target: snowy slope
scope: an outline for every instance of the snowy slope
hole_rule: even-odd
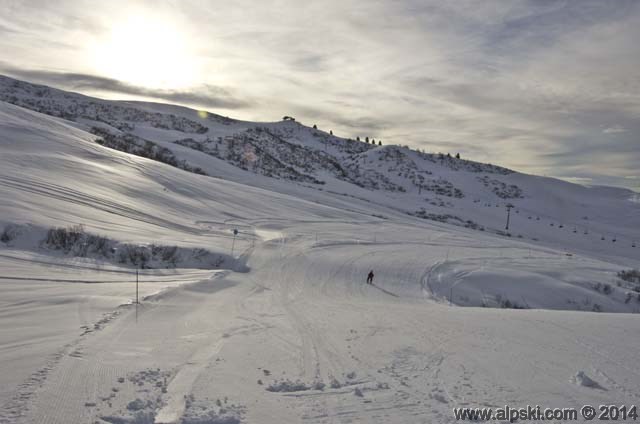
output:
[[[295,148],[277,149],[284,141],[323,153],[325,138],[294,122],[256,124],[199,116],[186,108],[129,102],[118,107],[134,108],[138,121],[108,118],[101,125],[116,134],[128,133],[167,147],[179,158],[203,169],[209,176],[105,147],[89,132],[97,120],[66,115],[63,120],[0,101],[0,227],[15,229],[12,240],[0,243],[0,353],[3,381],[0,393],[0,422],[21,423],[109,422],[113,423],[454,422],[451,408],[535,404],[552,407],[579,407],[586,403],[638,404],[640,377],[635,370],[639,349],[637,285],[617,279],[616,272],[638,266],[638,251],[621,243],[636,236],[639,209],[628,191],[582,187],[560,181],[524,175],[494,167],[428,155],[393,146],[362,147],[337,138],[327,138],[327,152],[351,177],[341,178],[327,166],[303,172]],[[50,228],[80,225],[90,234],[104,235],[112,246],[180,246],[186,253],[203,249],[224,259],[217,268],[192,261],[179,262],[177,267],[158,261],[139,272],[141,305],[133,305],[135,273],[132,265],[95,251],[57,249],[44,241]],[[198,129],[200,125],[208,131],[188,133],[195,140],[230,136],[234,143],[263,141],[274,158],[325,183],[264,177],[259,168],[243,170],[225,155],[220,158],[175,143],[185,128]],[[41,101],[59,111],[59,95],[99,103],[115,115],[123,111],[109,102],[51,91],[26,106],[34,110]],[[512,238],[496,234],[505,219],[504,203],[514,202]],[[422,208],[425,214],[456,215],[463,221],[446,223],[413,215]],[[437,186],[409,186],[413,174],[439,182]],[[509,191],[512,183],[522,190],[523,199],[501,199]],[[580,371],[598,383],[604,390],[581,385]],[[577,226],[588,220],[588,234],[573,232],[573,216]],[[374,287],[363,284],[370,269],[375,271]],[[464,227],[468,218],[486,229]],[[350,154],[360,170],[349,172]],[[255,134],[258,125],[274,134]],[[600,232],[608,234],[607,244],[601,244]],[[232,228],[240,231],[234,242]]]
[[[256,123],[240,121],[182,107],[150,103],[106,101],[36,85],[0,76],[0,99],[34,110],[71,120],[73,125],[97,134],[110,146],[153,143],[154,149],[136,148],[137,155],[153,149],[153,156],[182,168],[288,194],[308,196],[309,188],[358,198],[427,219],[494,232],[505,231],[506,205],[514,205],[508,234],[545,245],[581,251],[585,248],[603,254],[638,259],[640,246],[640,205],[632,201],[638,195],[628,190],[596,187],[589,188],[554,179],[526,175],[495,166],[434,154],[421,153],[398,145],[375,145],[341,138],[290,120],[273,123]],[[292,184],[278,184],[273,180],[287,181]]]

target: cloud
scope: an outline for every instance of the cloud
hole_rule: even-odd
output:
[[[301,71],[312,72],[322,72],[327,70],[328,68],[327,58],[323,55],[310,53],[303,53],[293,59],[290,63],[292,67]]]
[[[96,3],[85,0],[63,0],[55,3],[36,0],[4,8],[0,21],[0,48],[18,69],[39,69],[38,73],[13,75],[88,93],[100,91],[151,98],[201,107],[232,109],[234,118],[271,121],[287,114],[347,137],[365,136],[424,149],[457,152],[471,159],[489,161],[518,170],[570,178],[591,178],[595,184],[610,183],[638,188],[637,181],[623,177],[635,174],[640,158],[640,62],[636,40],[640,39],[640,2],[633,0],[606,2],[598,0],[458,0],[454,2],[431,0],[297,2],[293,0],[260,3],[251,0],[156,2],[149,0],[117,0]],[[110,28],[134,9],[146,18],[160,14],[179,29],[202,61],[203,71],[196,90],[146,90],[114,80],[90,63],[91,45],[109,36]]]
[[[623,133],[627,131],[626,129],[620,126],[611,126],[613,127],[608,127],[603,130],[602,132],[605,134],[616,134]]]
[[[187,91],[150,89],[128,84],[114,79],[80,73],[58,72],[35,70],[23,70],[7,67],[3,68],[0,63],[0,69],[10,75],[40,83],[77,91],[92,92],[106,92],[136,96],[207,108],[239,109],[249,107],[250,103],[245,100],[236,98],[226,89],[206,84],[198,88]]]
[[[21,32],[17,30],[1,23],[0,24],[0,34],[5,35],[19,34]]]

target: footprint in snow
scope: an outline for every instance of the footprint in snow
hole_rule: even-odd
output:
[[[440,393],[436,393],[436,394],[431,395],[431,398],[438,401],[442,403],[449,403],[447,399],[441,394]]]

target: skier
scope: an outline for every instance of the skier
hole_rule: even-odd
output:
[[[368,275],[367,278],[367,284],[373,285],[373,281],[374,275],[373,270],[371,270]]]

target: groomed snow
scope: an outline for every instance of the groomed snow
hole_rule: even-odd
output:
[[[27,229],[13,241],[0,244],[0,374],[0,423],[296,423],[361,422],[365,423],[454,422],[452,407],[512,406],[579,407],[585,404],[637,404],[640,382],[637,369],[640,301],[626,301],[630,289],[617,285],[616,271],[637,266],[637,254],[576,241],[554,242],[553,229],[544,243],[512,238],[411,217],[395,208],[390,198],[364,199],[340,196],[266,178],[252,185],[199,175],[99,146],[91,135],[66,122],[0,102],[0,225],[19,224]],[[88,232],[126,243],[176,245],[230,256],[232,244],[240,269],[145,269],[140,271],[140,304],[135,304],[135,268],[94,257],[80,258],[45,248],[40,242],[46,228],[83,224]],[[602,228],[617,226],[607,207],[599,208]],[[592,202],[591,192],[569,184],[564,191]],[[364,284],[369,269],[375,271],[374,286]],[[529,309],[502,309],[506,300]],[[232,228],[240,231],[234,242]],[[595,303],[603,313],[593,313]]]

